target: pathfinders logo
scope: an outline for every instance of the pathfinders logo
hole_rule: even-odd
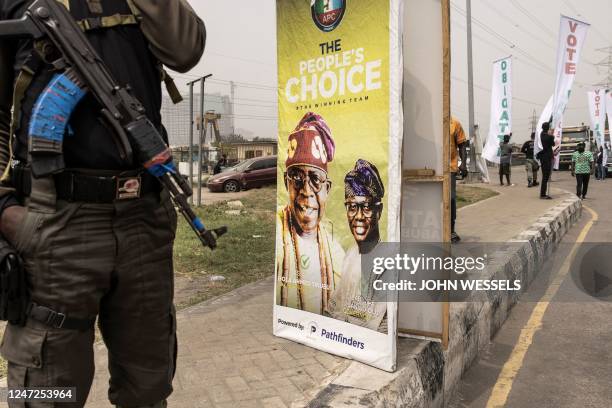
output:
[[[346,8],[346,0],[311,0],[311,6],[312,18],[318,28],[325,32],[329,32],[335,29],[340,23],[344,15]]]

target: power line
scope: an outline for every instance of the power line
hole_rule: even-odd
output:
[[[210,54],[215,55],[224,58],[237,60],[249,63],[268,66],[272,66],[276,67],[276,64],[273,64],[260,61],[246,58],[228,55],[216,52],[210,51],[207,52]]]
[[[543,31],[547,33],[553,40],[557,40],[557,35],[551,30],[545,27],[545,25],[531,13],[526,9],[522,6],[515,0],[509,0],[517,9],[534,23],[538,27]]]
[[[555,75],[555,72],[545,63],[539,60],[531,55],[526,51],[503,36],[499,34],[492,28],[483,23],[474,17],[472,17],[473,22],[486,32],[491,35],[499,39],[509,47],[524,56],[530,61],[536,62],[539,65],[531,65],[535,68],[549,75]],[[466,16],[466,12],[455,4],[451,2],[451,6],[458,12],[464,16]],[[581,86],[588,86],[587,84],[577,81],[573,81],[577,84]]]
[[[508,14],[501,11],[487,0],[484,0],[483,3],[492,10],[505,21],[512,25],[513,27],[520,28],[520,32],[521,31],[529,35],[530,37],[535,38],[543,43],[548,46],[554,49],[556,46],[552,41],[550,42],[541,38],[526,30],[517,23],[513,19],[508,16]]]
[[[472,21],[479,27],[486,32],[492,36],[498,39],[505,44],[510,48],[521,54],[538,65],[536,68],[548,74],[549,74],[553,71],[546,64],[534,57],[503,36],[499,34],[492,28],[483,23],[474,17],[472,17]],[[466,16],[466,12],[462,9],[453,3],[450,5],[458,12],[464,16]]]

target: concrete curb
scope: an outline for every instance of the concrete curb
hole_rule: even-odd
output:
[[[535,277],[540,267],[553,252],[572,225],[578,221],[582,213],[582,203],[577,197],[569,197],[545,213],[533,225],[510,241],[512,249],[496,253],[495,261],[488,271],[492,279],[521,279],[523,284],[521,293],[511,296],[506,292],[497,292],[494,297],[484,296],[482,300],[450,304],[450,336],[448,349],[444,351],[439,343],[422,340],[399,338],[398,343],[398,370],[394,373],[384,372],[357,362],[352,362],[347,369],[315,396],[306,406],[311,408],[359,406],[364,407],[405,407],[416,408],[443,407],[447,405],[463,374],[489,346],[491,338],[495,335],[507,318],[510,310]]]

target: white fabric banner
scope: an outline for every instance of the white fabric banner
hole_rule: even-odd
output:
[[[588,92],[588,98],[591,126],[594,138],[597,144],[598,149],[606,144],[604,138],[606,115],[606,94],[605,89],[596,89],[596,90]],[[604,160],[607,160],[607,151],[604,147]]]
[[[611,129],[612,129],[612,92],[608,92],[607,94],[606,92],[605,102],[607,114],[608,122],[608,129]],[[607,142],[608,142],[608,148],[612,147],[610,146],[612,142],[612,132],[609,130],[609,134]]]
[[[500,163],[500,144],[503,140],[504,135],[512,133],[512,84],[511,80],[512,76],[512,63],[511,56],[494,62],[493,67],[492,87],[491,96],[491,110],[489,132],[485,147],[484,146],[483,157],[491,162]]]
[[[580,58],[581,51],[585,41],[589,24],[565,16],[561,16],[557,57],[557,64],[553,108],[553,117],[552,128],[561,129],[561,124],[564,112],[568,103]],[[561,142],[561,132],[556,130],[555,133],[555,139],[557,150]],[[554,162],[558,163],[558,156]]]
[[[534,145],[534,157],[543,149],[541,139],[542,126],[545,122],[549,122],[552,114],[553,102],[553,96],[551,96],[548,101],[543,110],[539,118],[538,123],[536,129],[536,135]]]

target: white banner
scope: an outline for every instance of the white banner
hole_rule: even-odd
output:
[[[543,149],[541,139],[542,126],[545,122],[549,122],[552,114],[553,102],[553,96],[551,96],[548,101],[543,110],[539,118],[538,123],[536,129],[536,135],[534,145],[534,157]]]
[[[511,80],[512,76],[512,63],[511,56],[494,62],[493,65],[493,72],[491,98],[491,110],[489,132],[485,147],[484,146],[483,157],[491,162],[500,163],[500,143],[503,141],[504,135],[512,133],[512,84]]]
[[[607,143],[608,141],[608,148],[610,148],[612,143],[612,132],[610,132],[610,129],[612,129],[612,92],[608,92],[607,94],[606,92],[605,102],[607,114],[608,121],[608,125],[609,133]]]
[[[606,116],[606,94],[604,89],[596,89],[596,90],[588,92],[588,97],[591,125],[594,138],[597,144],[597,150],[601,147],[605,146],[605,141],[604,136]],[[607,151],[604,147],[604,160],[607,160]]]
[[[553,107],[553,117],[552,128],[561,129],[561,124],[564,112],[568,103],[576,73],[581,51],[585,41],[589,24],[565,16],[561,16],[558,47],[556,77]],[[556,146],[559,146],[561,142],[561,131],[555,131],[555,138]],[[555,162],[558,163],[558,156]]]

